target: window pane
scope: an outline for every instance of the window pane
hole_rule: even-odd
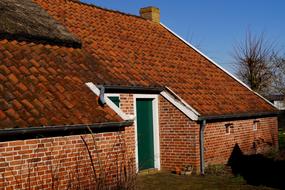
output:
[[[110,96],[109,98],[113,103],[119,107],[120,107],[120,100],[118,96]]]

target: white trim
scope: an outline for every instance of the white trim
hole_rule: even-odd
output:
[[[250,88],[243,82],[236,77],[221,66],[213,60],[211,59],[199,50],[196,48],[191,44],[185,40],[173,31],[163,24],[161,22],[160,24],[171,33],[182,41],[187,45],[193,49],[216,66],[231,77],[242,85],[255,94],[264,100],[269,104],[275,108],[277,108],[272,103],[258,93],[254,91]]]
[[[171,94],[165,90],[160,93],[162,96],[170,102],[177,108],[193,121],[197,121],[200,114],[193,108],[189,105],[182,99],[171,90],[170,88],[166,87],[168,91],[169,91],[173,94]]]
[[[108,98],[107,94],[104,94],[104,97],[107,105],[112,109],[124,120],[133,120],[134,118],[134,117],[127,115],[117,106]],[[90,89],[90,90],[98,96],[100,96],[100,91],[98,87],[91,82],[87,82],[89,83],[85,83]]]
[[[253,120],[253,124],[252,127],[254,128],[252,128],[254,132],[258,130],[258,126],[260,126],[260,121],[259,120],[255,120],[254,122]]]
[[[225,135],[230,135],[231,133],[231,126],[225,126],[226,130]],[[228,133],[227,131],[228,128]]]
[[[231,129],[235,127],[234,126],[233,124],[225,124],[224,126],[226,129],[225,135],[228,135],[232,134]],[[227,130],[228,128],[229,132],[227,134]]]
[[[136,104],[136,99],[142,98],[151,99],[152,99],[153,115],[153,125],[154,145],[154,165],[156,169],[160,170],[161,167],[160,162],[160,144],[159,125],[159,121],[158,102],[158,96],[160,95],[151,94],[145,95],[147,94],[134,94],[133,97],[134,112],[135,118],[134,122],[135,128],[135,146],[136,164],[137,172],[139,171],[138,152],[138,146],[137,127],[137,119],[136,115],[137,111]]]
[[[108,98],[109,96],[118,97],[120,98],[120,94],[114,93],[105,93],[105,94]]]

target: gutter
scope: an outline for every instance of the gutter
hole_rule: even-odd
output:
[[[261,117],[267,117],[278,116],[280,113],[280,111],[274,111],[272,112],[267,112],[255,113],[251,113],[233,114],[226,115],[208,116],[200,116],[198,119],[198,121],[204,121],[202,120],[212,121],[216,121],[231,120],[235,119],[236,120],[247,119]]]
[[[96,87],[100,88],[98,89],[105,88],[105,93],[132,93],[149,94],[158,94],[166,89],[163,87],[151,87],[133,86],[128,86],[110,85],[99,85]]]
[[[89,128],[95,133],[109,132],[113,132],[123,130],[123,128],[129,126],[133,124],[133,120],[126,120],[128,121],[119,122],[115,122],[101,123],[86,125],[87,124],[73,125],[68,125],[48,126],[38,127],[24,128],[20,128],[6,129],[0,130],[0,142],[15,140],[21,140],[38,138],[53,137],[84,134],[90,134]]]

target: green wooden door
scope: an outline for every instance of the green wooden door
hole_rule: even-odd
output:
[[[154,168],[154,149],[153,128],[153,114],[152,99],[137,99],[136,103],[137,125],[138,150],[138,154],[139,170],[147,169],[150,168]]]

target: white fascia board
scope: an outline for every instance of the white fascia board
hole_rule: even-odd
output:
[[[163,91],[160,94],[177,108],[193,121],[197,121],[200,115],[196,110],[189,105],[183,100],[173,92],[173,91],[166,87],[168,89]],[[167,92],[170,91],[171,93]]]
[[[106,96],[111,97],[109,96],[115,97],[119,97],[120,99],[120,94],[116,93],[105,93]]]
[[[191,110],[193,113],[199,116],[200,116],[199,112],[196,110],[181,98],[172,90],[168,87],[167,86],[165,87],[167,90],[168,91],[172,94],[173,94],[175,98],[177,98],[180,102],[181,100],[181,103]]]
[[[243,82],[236,77],[221,66],[213,60],[211,59],[195,47],[191,44],[185,40],[173,31],[166,26],[164,24],[160,23],[162,26],[175,36],[182,41],[187,45],[193,49],[208,60],[213,64],[216,66],[231,77],[245,87],[249,90],[251,91],[264,100],[269,104],[275,108],[276,108],[273,103],[272,103],[258,93],[254,91],[250,88]]]
[[[134,120],[134,117],[126,115],[121,109],[110,100],[106,94],[104,94],[104,97],[107,105],[112,109],[124,120]],[[89,83],[85,83],[93,93],[95,93],[99,98],[100,94],[100,89],[95,85],[91,82],[87,82]]]

